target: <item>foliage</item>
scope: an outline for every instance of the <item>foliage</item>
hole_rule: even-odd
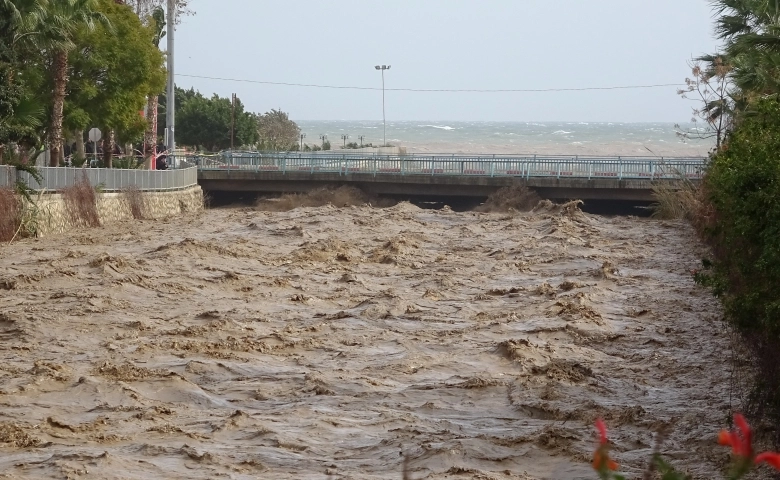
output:
[[[2,146],[11,143],[30,145],[35,143],[36,130],[43,125],[44,109],[29,89],[21,72],[27,56],[34,30],[43,12],[43,6],[41,2],[29,0],[22,2],[18,1],[2,0],[0,4],[0,151]]]
[[[327,151],[331,150],[331,145],[330,141],[326,140],[322,142],[322,147],[321,147],[323,151]]]
[[[718,261],[703,280],[715,288],[715,293],[722,298],[729,318],[742,328],[766,330],[774,335],[780,334],[780,230],[780,158],[776,155],[780,148],[780,101],[774,97],[755,102],[753,114],[744,118],[740,127],[731,134],[725,148],[713,157],[705,187],[717,215],[706,232],[706,237],[713,244]]]
[[[167,0],[128,0],[124,2],[134,9],[135,13],[141,18],[145,18],[154,14],[155,10],[165,8],[167,5]],[[182,16],[193,15],[194,13],[189,7],[190,0],[176,0],[175,4],[176,8],[176,24],[179,24]]]
[[[232,99],[220,97],[216,94],[208,98],[193,90],[188,90],[180,98],[177,90],[177,110],[176,108],[177,143],[196,147],[211,151],[217,151],[230,148],[231,144],[232,112]],[[256,115],[244,111],[243,103],[237,98],[235,108],[235,137],[234,142],[235,146],[251,145],[257,142],[258,138]]]
[[[780,99],[774,96],[752,101],[750,114],[743,115],[737,128],[730,134],[724,147],[713,157],[703,188],[709,212],[700,219],[700,229],[713,251],[713,259],[705,259],[702,271],[697,273],[696,280],[711,289],[724,305],[726,318],[740,330],[750,346],[752,358],[757,369],[756,383],[748,401],[751,414],[768,416],[775,425],[780,424],[780,365],[777,361],[777,352],[780,347],[780,158],[776,155],[780,148]],[[776,431],[776,441],[780,441],[780,431]]]
[[[748,95],[777,93],[780,89],[780,16],[780,3],[772,0],[713,0],[713,4],[718,15],[715,27],[717,37],[726,43],[725,50],[733,69],[732,76],[737,90],[744,92]]]
[[[706,208],[707,200],[702,198],[702,193],[698,185],[681,175],[680,179],[674,182],[660,182],[652,186],[653,195],[656,201],[651,207],[653,217],[659,219],[684,219],[696,223]]]
[[[288,151],[293,149],[298,143],[300,136],[300,129],[296,123],[290,120],[288,114],[280,110],[274,109],[258,117],[258,129],[260,149],[268,151]]]
[[[161,91],[165,85],[166,73],[163,67],[163,55],[154,45],[154,39],[158,32],[154,28],[144,26],[133,12],[126,6],[118,5],[112,0],[100,0],[99,7],[113,26],[111,32],[103,24],[92,30],[81,29],[75,37],[77,44],[88,46],[71,55],[72,68],[69,99],[66,105],[66,115],[70,120],[83,119],[77,124],[70,125],[75,129],[82,130],[89,124],[99,126],[104,133],[115,131],[120,142],[135,140],[141,136],[146,126],[145,120],[139,113],[145,105],[147,95]]]

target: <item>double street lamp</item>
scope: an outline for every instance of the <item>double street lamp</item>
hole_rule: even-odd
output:
[[[378,65],[374,67],[376,70],[380,70],[382,75],[382,88],[383,110],[383,134],[384,142],[383,146],[387,146],[386,135],[386,126],[385,103],[385,85],[384,74],[385,70],[388,70],[392,67],[389,65]]]

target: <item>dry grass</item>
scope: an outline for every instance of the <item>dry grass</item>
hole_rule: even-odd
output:
[[[8,242],[12,240],[19,228],[21,220],[22,206],[21,200],[15,193],[13,189],[6,187],[0,188],[0,241]]]
[[[674,182],[656,183],[652,188],[656,202],[652,206],[654,218],[663,219],[685,219],[696,223],[697,218],[705,209],[702,192],[700,187],[686,179],[681,179]]]
[[[65,201],[66,209],[73,225],[92,227],[98,227],[101,225],[97,209],[97,194],[86,175],[82,173],[73,186],[66,188],[63,192],[63,197]]]
[[[359,189],[348,186],[343,186],[336,188],[325,188],[317,189],[305,194],[285,194],[278,198],[270,199],[261,199],[257,204],[258,210],[281,212],[303,207],[317,207],[330,204],[339,207],[368,204],[381,208],[391,206],[395,203],[386,199],[379,199],[370,196]]]
[[[146,199],[142,191],[138,187],[137,185],[132,185],[122,189],[122,196],[124,201],[130,210],[134,219],[140,220],[146,217],[147,210]]]
[[[511,186],[501,188],[489,196],[485,203],[476,208],[475,211],[482,212],[507,212],[511,210],[520,211],[531,211],[542,199],[532,190],[523,185],[516,184]]]

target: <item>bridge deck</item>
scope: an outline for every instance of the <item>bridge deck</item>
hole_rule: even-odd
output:
[[[706,163],[703,158],[583,157],[496,156],[374,156],[339,154],[235,154],[216,157],[188,157],[187,162],[199,165],[199,181],[206,190],[277,192],[306,191],[328,184],[350,184],[375,194],[438,196],[487,196],[498,188],[519,182],[537,190],[545,198],[611,199],[651,201],[653,182],[685,179],[698,182],[704,174]]]

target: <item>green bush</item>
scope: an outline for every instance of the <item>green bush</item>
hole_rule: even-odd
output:
[[[780,154],[780,101],[775,98],[766,98],[756,102],[742,118],[737,128],[730,134],[720,152],[713,156],[703,187],[705,196],[710,204],[695,224],[713,249],[714,260],[705,259],[703,271],[696,273],[696,280],[712,289],[724,306],[726,318],[741,332],[750,356],[749,363],[755,367],[752,387],[746,400],[749,414],[767,419],[774,426],[773,441],[780,446]]]
[[[713,157],[704,187],[714,210],[711,218],[704,222],[704,235],[713,247],[716,259],[699,277],[700,281],[712,287],[716,295],[722,299],[728,318],[745,332],[780,337],[780,280],[780,102],[776,99],[764,99],[757,102],[752,113],[744,117],[740,125],[730,136],[725,147]]]

